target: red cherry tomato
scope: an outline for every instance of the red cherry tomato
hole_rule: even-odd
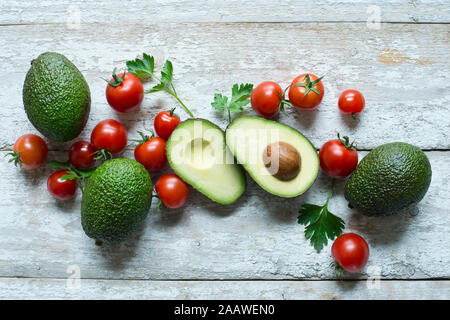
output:
[[[173,113],[174,109],[173,108],[170,112],[168,111],[163,111],[158,114],[155,118],[154,123],[154,127],[157,134],[157,135],[166,140],[168,140],[171,134],[178,125],[180,123],[180,119],[175,115]]]
[[[187,184],[175,174],[165,174],[159,178],[155,185],[155,189],[160,199],[164,205],[168,208],[172,209],[176,209],[182,207],[185,203],[188,197],[189,193],[189,189]]]
[[[112,153],[118,153],[122,151],[126,146],[127,142],[127,131],[125,127],[119,122],[115,120],[111,119],[107,119],[102,121],[96,125],[91,134],[91,144],[99,150],[104,149]]]
[[[283,92],[282,88],[276,83],[272,81],[265,81],[260,84],[252,91],[251,96],[251,104],[256,113],[266,118],[271,118],[278,114],[280,110],[280,105],[281,99]]]
[[[60,170],[50,175],[47,181],[47,186],[48,190],[53,197],[59,200],[65,201],[70,199],[74,197],[76,193],[77,187],[77,180],[63,180],[62,177],[69,174],[67,170]]]
[[[331,249],[332,256],[335,261],[346,271],[350,273],[356,273],[362,270],[365,266],[368,260],[369,256],[369,247],[366,241],[360,236],[354,233],[346,233],[339,236],[334,242]]]
[[[143,100],[144,94],[144,89],[142,84],[140,80],[134,75],[130,73],[120,74],[116,75],[114,69],[113,76],[107,85],[106,90],[106,97],[109,105],[117,111],[122,112],[129,112],[138,108]]]
[[[364,108],[365,104],[365,100],[363,95],[357,90],[350,89],[344,91],[340,96],[338,102],[338,106],[341,111],[345,114],[352,114],[353,116],[360,113]]]
[[[92,144],[87,141],[76,141],[71,147],[69,151],[69,160],[72,166],[83,169],[91,167],[95,162],[95,156],[96,158],[95,152],[98,150]]]
[[[358,154],[353,144],[349,144],[348,137],[344,137],[344,140],[338,139],[329,141],[324,144],[320,150],[319,154],[320,164],[321,167],[324,172],[331,177],[336,178],[344,178],[350,174],[354,171],[358,163]]]
[[[13,152],[9,154],[13,157],[10,161],[14,161],[15,165],[19,164],[23,168],[27,170],[33,170],[38,168],[45,162],[47,157],[48,149],[46,142],[40,137],[34,134],[27,134],[18,138],[15,143],[13,148]]]
[[[135,149],[134,154],[136,161],[140,162],[146,169],[152,171],[156,171],[161,169],[165,166],[167,162],[166,151],[166,144],[165,140],[160,137],[152,137],[139,145]]]
[[[323,98],[324,94],[324,87],[321,80],[313,74],[302,74],[295,78],[291,84],[289,90],[289,99],[293,106],[299,109],[305,110],[311,110],[317,107],[321,102]]]

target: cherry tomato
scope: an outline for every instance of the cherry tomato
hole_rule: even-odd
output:
[[[323,78],[319,78],[313,74],[302,74],[294,79],[290,86],[289,93],[289,99],[293,106],[299,109],[305,110],[311,110],[317,107],[321,102],[323,98],[324,94],[324,87],[321,80]]]
[[[125,127],[119,122],[115,120],[111,119],[107,119],[102,121],[96,125],[91,134],[91,143],[96,149],[100,150],[104,149],[112,153],[118,153],[122,151],[126,146],[127,142],[127,131]]]
[[[72,166],[79,168],[88,168],[92,166],[95,162],[95,156],[96,158],[95,152],[98,150],[92,144],[87,141],[76,141],[71,147],[69,151],[69,160]]]
[[[165,174],[159,178],[155,185],[155,189],[160,199],[164,205],[168,208],[172,209],[176,209],[182,207],[185,203],[188,197],[189,193],[189,189],[187,184],[175,174]]]
[[[271,118],[278,114],[280,110],[280,103],[282,98],[283,92],[282,88],[276,83],[272,81],[265,81],[260,84],[252,91],[251,96],[251,105],[255,112],[262,116],[266,118]]]
[[[342,92],[339,98],[338,102],[338,106],[341,111],[345,114],[352,114],[352,117],[360,113],[364,108],[365,104],[365,100],[363,95],[357,90],[350,89]]]
[[[366,241],[360,236],[354,233],[346,233],[339,236],[334,242],[331,249],[332,256],[335,261],[346,271],[350,273],[355,273],[361,271],[365,266],[368,260],[369,256],[369,247]]]
[[[180,123],[180,119],[175,115],[174,116],[173,111],[176,109],[172,109],[169,113],[169,111],[163,111],[158,114],[155,118],[154,123],[154,127],[157,134],[157,135],[166,140],[169,139],[169,138],[171,134],[178,125]]]
[[[147,140],[136,147],[134,153],[135,159],[143,165],[148,170],[152,171],[156,171],[161,169],[165,166],[167,162],[166,151],[166,141],[160,137],[152,137]]]
[[[50,175],[47,181],[47,186],[48,190],[53,197],[59,200],[63,201],[68,200],[74,197],[77,189],[77,180],[63,180],[62,177],[69,174],[67,170],[60,170]]]
[[[134,75],[130,73],[121,73],[116,75],[114,69],[112,79],[108,83],[106,89],[106,97],[108,102],[111,107],[117,111],[122,112],[129,112],[138,108],[143,100],[144,94],[144,89],[142,84],[140,80]]]
[[[358,154],[353,144],[349,144],[348,137],[344,137],[344,139],[338,139],[329,141],[324,144],[320,150],[319,154],[320,164],[321,167],[324,172],[331,177],[336,178],[344,178],[350,174],[354,171],[358,163]]]
[[[14,161],[15,165],[19,164],[23,168],[27,170],[33,170],[38,168],[45,162],[47,157],[48,149],[46,142],[40,137],[34,134],[27,134],[18,138],[15,143],[12,151],[9,155],[13,156],[10,162]]]

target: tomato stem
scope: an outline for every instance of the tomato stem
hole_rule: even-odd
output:
[[[282,94],[281,94],[277,91],[275,92],[279,95],[280,99],[280,102],[278,106],[279,110],[285,115],[289,117],[289,115],[285,110],[284,105],[292,106],[292,103],[288,100],[284,99],[286,92],[290,87],[290,85],[286,87]]]
[[[123,82],[126,72],[124,71],[122,76],[119,78],[116,73],[116,68],[114,68],[112,73],[113,81],[109,81],[105,80],[109,85],[113,87],[117,87],[121,85]]]
[[[295,86],[295,87],[299,87],[300,86],[305,87],[305,91],[304,96],[305,96],[311,91],[315,92],[315,93],[320,95],[321,94],[320,90],[317,89],[316,86],[324,77],[325,76],[322,76],[317,79],[313,81],[311,81],[309,74],[306,74],[304,78],[306,81],[306,83],[300,83],[296,85]]]
[[[345,270],[341,267],[337,261],[332,261],[334,262],[330,263],[330,267],[333,268],[336,275],[337,276],[339,277],[342,276]]]
[[[356,145],[354,140],[351,144],[349,141],[349,137],[347,136],[343,136],[342,140],[339,133],[336,135],[338,136],[338,140],[349,150],[356,149]]]
[[[145,134],[141,131],[137,131],[138,133],[141,137],[141,139],[131,139],[130,141],[138,142],[139,144],[140,145],[146,142],[155,136],[153,132],[151,131],[150,130],[151,134],[150,136]]]
[[[95,152],[93,153],[97,155],[94,159],[95,160],[108,160],[112,159],[112,153],[105,149],[100,149],[102,150],[98,150]]]
[[[14,164],[17,168],[18,164],[21,169],[22,167],[22,162],[20,158],[20,155],[22,151],[17,152],[13,151],[7,154],[3,157],[10,156],[12,157],[9,159],[8,163],[14,162]]]
[[[156,208],[158,212],[161,211],[161,206],[162,208],[163,204],[160,198],[160,197],[156,191],[154,192],[156,193],[152,193],[152,198],[157,198],[158,200],[156,207]]]

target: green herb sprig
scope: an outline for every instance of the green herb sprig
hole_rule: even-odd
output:
[[[86,181],[86,179],[90,177],[92,175],[96,168],[89,169],[85,170],[78,169],[71,166],[69,162],[50,161],[46,163],[47,166],[60,169],[64,169],[67,170],[67,174],[64,175],[60,178],[63,180],[77,180],[80,189],[84,194],[84,188]]]
[[[250,102],[250,98],[253,88],[253,84],[246,83],[248,84],[234,84],[232,88],[232,95],[231,99],[218,93],[214,94],[214,100],[211,104],[212,107],[218,110],[227,110],[228,116],[228,121],[231,122],[231,111],[238,113],[242,112],[244,107]]]
[[[346,223],[339,217],[328,211],[328,204],[333,192],[335,179],[334,178],[325,204],[321,206],[312,204],[303,204],[300,210],[299,209],[298,223],[306,226],[304,233],[306,238],[310,240],[311,245],[319,252],[323,249],[324,246],[328,244],[328,240],[333,240],[340,235],[341,235]]]
[[[188,114],[192,117],[194,116],[190,110],[182,101],[179,97],[173,84],[173,66],[171,60],[166,60],[162,68],[160,77],[156,76],[154,72],[154,57],[147,54],[143,53],[143,59],[138,59],[127,61],[126,65],[128,69],[128,72],[133,74],[140,78],[146,77],[150,76],[159,82],[158,84],[154,86],[150,89],[143,92],[146,94],[162,91],[166,92],[172,96],[181,104]]]

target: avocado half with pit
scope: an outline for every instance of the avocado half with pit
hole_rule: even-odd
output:
[[[168,160],[172,168],[178,176],[215,202],[222,204],[230,204],[237,200],[243,193],[246,188],[246,180],[245,173],[241,167],[236,162],[233,156],[228,149],[225,142],[225,134],[219,127],[209,121],[201,119],[190,119],[180,123],[172,133],[166,145],[166,151]]]
[[[307,191],[313,184],[318,174],[319,168],[319,160],[316,149],[307,138],[293,128],[277,122],[254,116],[242,116],[235,119],[228,127],[226,131],[226,141],[227,145],[238,161],[243,166],[258,185],[268,192],[281,197],[295,197]]]

